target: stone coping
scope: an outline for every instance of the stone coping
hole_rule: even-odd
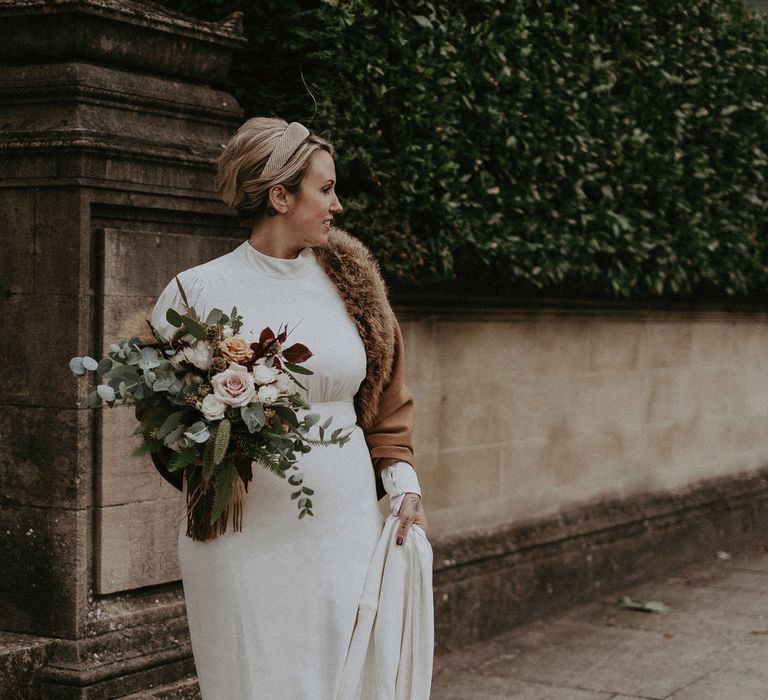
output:
[[[28,16],[37,14],[56,15],[75,12],[109,19],[115,21],[167,32],[200,40],[237,48],[247,43],[242,34],[242,12],[234,12],[220,22],[213,22],[196,19],[155,3],[139,0],[4,0],[0,5],[0,17]]]

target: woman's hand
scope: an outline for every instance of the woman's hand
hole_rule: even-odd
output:
[[[398,515],[400,520],[399,526],[396,532],[396,545],[402,545],[405,541],[406,537],[409,530],[413,524],[420,525],[426,533],[428,527],[426,517],[422,507],[421,498],[418,494],[410,493],[405,493]]]

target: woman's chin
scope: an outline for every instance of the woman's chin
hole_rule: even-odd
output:
[[[323,230],[318,234],[314,235],[308,239],[307,245],[310,247],[321,247],[326,245],[328,241],[329,237],[330,230],[323,225]]]

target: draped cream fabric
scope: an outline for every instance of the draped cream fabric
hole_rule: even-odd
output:
[[[425,700],[429,698],[432,672],[434,635],[432,585],[432,549],[422,528],[417,525],[412,526],[403,545],[396,545],[395,540],[399,519],[393,513],[387,519],[369,567],[348,654],[344,666],[338,700]]]

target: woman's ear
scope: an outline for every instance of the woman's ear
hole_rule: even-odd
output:
[[[278,184],[271,187],[268,194],[269,205],[275,210],[280,213],[283,214],[287,213],[289,206],[289,194],[283,185]]]

